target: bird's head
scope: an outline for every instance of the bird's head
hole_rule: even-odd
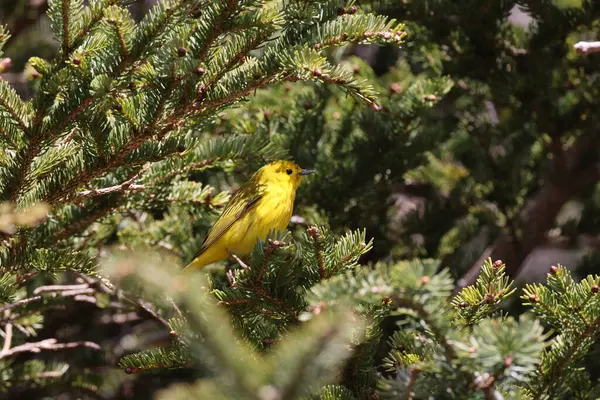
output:
[[[303,176],[316,172],[313,170],[309,170],[303,169],[294,162],[285,160],[280,160],[278,161],[274,161],[261,168],[257,173],[260,184],[268,186],[273,185],[277,185],[283,187],[288,187],[292,186],[294,190],[297,188]]]

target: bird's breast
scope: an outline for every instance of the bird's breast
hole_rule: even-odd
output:
[[[293,196],[282,196],[278,193],[265,193],[257,205],[250,210],[237,224],[237,229],[231,231],[228,236],[229,250],[239,255],[249,254],[252,250],[258,239],[265,240],[269,232],[273,230],[282,231],[286,229],[292,214],[294,198]]]
[[[284,193],[280,191],[275,191],[273,192],[266,193],[262,201],[263,203],[261,207],[257,207],[257,211],[261,214],[257,216],[269,230],[274,229],[283,230],[287,227],[293,211],[294,194]]]

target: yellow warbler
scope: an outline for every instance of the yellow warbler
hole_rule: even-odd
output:
[[[200,268],[231,256],[242,257],[250,253],[259,238],[264,240],[271,229],[281,231],[285,230],[292,215],[295,194],[302,177],[316,171],[303,169],[293,162],[280,160],[269,163],[256,172],[235,194],[217,221],[210,230],[195,258],[186,268]]]

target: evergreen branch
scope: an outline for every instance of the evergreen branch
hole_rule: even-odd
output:
[[[0,307],[0,313],[2,313],[8,310],[10,310],[17,307],[41,300],[42,296],[37,295],[39,296],[35,296],[28,298],[23,299]]]
[[[71,122],[93,102],[94,98],[91,96],[87,96],[75,109],[70,112],[58,127],[52,132],[48,133],[41,132],[33,136],[27,146],[25,146],[20,153],[21,155],[21,161],[19,170],[14,180],[14,185],[8,197],[9,201],[14,202],[21,191],[24,188],[29,184],[27,177],[31,169],[33,161],[39,154],[43,140],[46,135],[51,135],[55,132],[59,132]]]
[[[223,65],[213,77],[211,77],[211,82],[207,86],[206,90],[210,90],[219,80],[241,62],[243,61],[250,51],[254,49],[261,41],[262,37],[257,34],[245,43],[241,47],[238,52],[234,53]]]
[[[59,350],[71,349],[81,347],[90,348],[96,350],[101,350],[101,346],[94,342],[88,341],[79,341],[75,342],[59,343],[57,339],[51,338],[36,342],[30,342],[10,348],[9,350],[0,352],[0,359],[11,357],[25,352],[38,353],[44,350],[58,351]]]
[[[26,178],[30,170],[33,159],[38,155],[43,138],[51,137],[60,132],[65,128],[77,117],[89,107],[96,98],[92,95],[88,95],[81,100],[78,105],[67,114],[66,117],[51,126],[46,126],[42,127],[41,121],[47,108],[39,104],[38,112],[34,118],[35,128],[35,132],[28,132],[32,138],[29,144],[23,148],[21,159],[22,161],[11,192],[9,196],[9,201],[14,201],[19,194],[23,187],[27,187],[29,183]],[[127,64],[128,60],[125,54],[121,59],[117,67],[111,72],[110,76],[114,78],[120,75],[124,68]],[[90,23],[89,29],[104,17],[104,12],[99,12],[98,14],[94,14]],[[63,55],[63,60],[59,62],[55,65],[59,65],[65,61],[67,50]],[[109,5],[116,4],[119,0],[108,0]],[[63,5],[70,0],[61,0]],[[124,40],[121,34],[118,40]],[[121,32],[117,25],[117,33]],[[83,34],[86,28],[83,28],[81,34]]]
[[[414,311],[417,315],[429,328],[431,332],[443,349],[446,359],[450,362],[454,361],[457,357],[455,349],[448,341],[446,337],[436,324],[431,320],[429,312],[420,304],[409,298],[393,294],[390,298],[394,306],[410,309]]]
[[[62,43],[62,50],[64,54],[69,54],[70,50],[70,29],[69,24],[70,24],[69,20],[70,12],[70,0],[61,0],[62,12],[62,32],[63,36]]]
[[[243,88],[236,91],[229,92],[225,97],[213,98],[206,101],[203,105],[204,113],[227,104],[244,97],[254,92],[260,88],[263,87],[277,79],[275,76],[267,76],[259,79],[253,82],[247,86]]]
[[[116,21],[112,22],[111,20],[109,23],[112,23],[115,28],[116,33],[119,44],[121,48],[122,55],[124,62],[124,64],[127,64],[127,59],[129,55],[129,51],[126,44],[121,27]]]
[[[10,350],[12,343],[12,332],[13,324],[9,322],[5,325],[4,338],[4,342],[2,350],[0,352],[0,357],[1,359],[4,354],[8,354]]]
[[[13,148],[14,149],[18,149],[19,145],[15,134],[10,132],[9,133],[10,127],[5,127],[9,129],[1,130],[0,131],[0,135],[6,142],[8,146]]]
[[[531,391],[535,394],[534,398],[541,398],[548,393],[552,393],[554,387],[562,383],[558,378],[563,375],[564,370],[578,357],[582,356],[577,352],[581,350],[582,342],[583,344],[588,339],[590,339],[597,335],[600,328],[600,316],[593,323],[589,324],[585,330],[581,332],[574,332],[575,336],[571,341],[569,346],[563,354],[562,359],[552,363],[552,368],[549,372],[540,374],[543,376],[543,384],[539,387]]]
[[[460,323],[465,325],[471,327],[496,311],[499,303],[517,290],[512,287],[513,283],[505,274],[505,266],[499,259],[492,263],[492,259],[487,259],[481,269],[481,272],[476,281],[473,285],[463,288],[452,300],[452,304],[455,308]]]
[[[28,128],[27,113],[25,105],[14,90],[8,83],[8,82],[0,79],[0,107],[7,111],[13,121],[15,121],[23,132],[26,132]]]
[[[323,256],[321,245],[319,241],[321,234],[320,230],[315,226],[307,228],[307,232],[312,239],[313,245],[314,245],[315,255],[317,259],[317,264],[319,268],[320,274],[321,279],[325,279],[327,274],[326,273],[326,269],[324,261]]]
[[[145,313],[149,315],[155,320],[165,327],[170,330],[171,329],[170,324],[155,311],[152,308],[148,303],[140,299],[135,300],[127,299],[128,301],[142,309]]]
[[[333,20],[328,21],[324,24],[316,27],[310,32],[308,36],[311,40],[314,49],[318,50],[328,46],[339,46],[349,42],[364,43],[393,43],[398,45],[402,44],[406,34],[404,31],[404,24],[397,24],[395,20],[390,20],[385,16],[369,14],[362,14],[358,15],[345,15]]]
[[[279,247],[282,247],[286,244],[280,241],[269,239],[267,240],[268,246],[264,250],[264,257],[263,261],[254,281],[254,285],[256,286],[260,283],[262,278],[269,263],[272,255]]]
[[[41,201],[47,204],[57,205],[70,201],[71,197],[77,195],[70,192],[96,178],[117,168],[124,165],[125,157],[141,146],[148,137],[140,135],[133,140],[124,150],[116,154],[112,161],[98,165],[88,170],[82,170],[71,179],[62,185],[62,189],[48,194]]]
[[[93,223],[104,216],[110,211],[117,207],[117,201],[104,201],[89,213],[75,222],[67,225],[61,230],[52,235],[51,240],[45,243],[57,242],[71,237],[76,234],[81,232],[88,228]]]
[[[169,323],[156,312],[152,308],[148,303],[141,299],[133,299],[123,291],[108,285],[102,280],[93,278],[79,272],[78,276],[89,285],[97,288],[108,295],[115,296],[126,301],[137,308],[141,309],[145,313],[158,322],[170,331],[171,329]]]
[[[75,109],[68,113],[67,117],[64,119],[60,125],[54,128],[54,130],[46,134],[52,136],[55,132],[60,132],[64,129],[78,116],[87,109],[90,104],[94,101],[94,96],[89,96],[84,98],[81,102]]]
[[[574,46],[575,50],[580,54],[584,54],[583,55],[591,53],[600,52],[600,41],[589,42],[585,41],[579,41],[581,42],[577,42]]]
[[[6,197],[9,202],[14,202],[19,194],[22,187],[23,187],[25,178],[31,167],[33,159],[37,156],[41,149],[42,138],[38,136],[34,136],[24,148],[20,152],[20,166]]]
[[[200,62],[204,62],[211,48],[215,41],[224,30],[224,26],[227,18],[235,11],[236,1],[226,1],[227,7],[221,8],[217,17],[212,21],[210,21],[212,26],[207,26],[207,32],[202,32],[198,31],[198,33],[207,33],[208,37],[205,37],[199,50],[196,55]]]
[[[417,315],[428,327],[435,339],[442,347],[447,361],[451,364],[455,362],[458,358],[456,351],[450,343],[442,331],[432,319],[430,313],[420,304],[408,298],[394,294],[390,297],[392,304],[413,310]],[[480,382],[476,375],[460,368],[460,373],[464,378],[468,386],[472,385],[483,392],[486,400],[497,400],[503,397],[494,388],[493,383],[485,382]]]
[[[175,177],[185,172],[200,170],[209,166],[213,165],[220,160],[220,157],[216,157],[204,160],[196,162],[186,164],[184,170],[177,169],[172,170],[168,173],[160,176],[160,181],[165,181],[163,182],[169,181]]]
[[[50,285],[37,288],[35,292],[34,291],[35,296],[19,300],[0,307],[0,313],[6,312],[15,308],[27,305],[31,303],[41,301],[48,298],[69,297],[75,297],[81,295],[90,294],[96,291],[87,284],[85,285],[78,284],[74,285]]]
[[[54,292],[58,291],[65,292],[69,292],[75,290],[83,290],[82,294],[83,293],[87,293],[87,289],[91,288],[87,283],[86,284],[72,285],[51,285],[41,286],[36,288],[33,293],[37,295],[44,292]]]
[[[94,3],[94,7],[88,7],[89,12],[87,21],[72,39],[71,44],[71,48],[76,48],[82,44],[92,30],[102,19],[105,15],[106,10],[121,0],[106,0],[106,5],[101,2]],[[33,120],[32,126],[36,129],[40,129],[41,122],[47,110],[47,101],[49,100],[43,90],[39,90],[31,103],[38,105],[38,110]],[[66,62],[70,55],[69,53],[61,52],[59,58],[45,76],[46,81],[59,72],[67,65]],[[35,136],[33,132],[29,132],[31,136]]]
[[[107,163],[100,164],[93,168],[81,171],[68,181],[61,185],[61,189],[47,194],[41,201],[47,204],[57,205],[71,200],[71,191],[91,180],[126,164],[126,158],[133,152],[145,143],[150,136],[154,135],[159,138],[164,137],[168,132],[172,131],[181,115],[175,114],[169,117],[164,127],[157,132],[150,126],[141,133],[135,136],[133,140],[121,151],[113,156],[112,160]],[[186,170],[191,170],[195,168],[202,168],[206,166],[214,164],[220,158],[212,158],[192,163],[186,166]],[[182,172],[176,169],[165,176],[170,176],[178,174]],[[255,89],[251,87],[247,89],[248,93]],[[151,124],[157,124],[159,120],[155,119]],[[205,107],[215,107],[214,103]],[[235,93],[231,96],[239,96],[239,93]]]
[[[375,104],[376,100],[376,93],[374,89],[367,81],[358,79],[351,71],[345,70],[339,66],[333,66],[316,50],[308,48],[304,48],[287,54],[280,55],[276,54],[272,56],[278,60],[284,70],[287,74],[286,79],[290,81],[314,81],[333,84],[358,100],[367,104]]]
[[[73,203],[86,198],[100,196],[108,194],[124,192],[129,191],[137,191],[144,190],[146,186],[138,184],[134,184],[135,181],[140,178],[140,176],[148,170],[149,166],[147,166],[142,168],[137,172],[130,178],[124,182],[120,184],[109,187],[103,188],[86,190],[76,193],[74,198],[72,199]]]
[[[560,334],[553,339],[552,343],[545,353],[538,371],[541,382],[537,388],[531,390],[539,398],[548,393],[553,393],[563,382],[556,378],[566,375],[565,370],[569,369],[575,361],[583,356],[600,332],[600,318],[596,312],[589,309],[598,304],[597,299],[598,288],[597,283],[600,278],[596,276],[589,276],[581,282],[576,284],[566,269],[560,266],[552,266],[547,279],[547,287],[542,285],[527,285],[521,298],[526,300],[525,304],[534,307],[534,312],[540,316],[544,321],[556,326]],[[580,323],[568,318],[574,313]],[[584,314],[594,318],[591,323]]]
[[[188,2],[184,1],[175,1],[169,0],[159,2],[147,13],[138,26],[138,30],[139,34],[130,52],[133,59],[136,59],[144,55],[148,47],[163,31],[168,25],[171,20],[176,14]]]
[[[122,358],[119,362],[119,366],[125,369],[125,372],[129,374],[139,373],[152,370],[161,369],[173,369],[190,367],[194,365],[187,359],[187,354],[181,346],[176,346],[170,349],[161,349],[163,348],[152,349],[138,353],[130,354]]]
[[[87,23],[82,24],[79,30],[71,39],[71,49],[76,48],[82,44],[85,39],[96,25],[101,21],[105,14],[105,11],[120,1],[121,0],[105,0],[106,3],[99,2],[93,7],[88,7],[88,11],[89,11]],[[67,53],[62,53],[62,59],[55,65],[64,66],[64,61],[68,58],[69,54]]]
[[[77,202],[84,198],[86,198],[105,195],[119,192],[132,191],[140,191],[146,188],[144,185],[134,184],[132,183],[134,179],[125,182],[119,185],[103,188],[87,190],[82,191],[77,193],[75,198],[70,201]]]
[[[409,371],[409,380],[407,385],[406,392],[404,398],[406,400],[412,400],[413,398],[413,392],[412,394],[413,387],[420,372],[420,370],[412,368]]]

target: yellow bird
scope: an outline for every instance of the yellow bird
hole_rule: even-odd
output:
[[[193,260],[186,268],[200,268],[225,259],[229,257],[242,257],[251,253],[258,239],[265,239],[269,231],[274,230],[281,231],[285,230],[292,215],[295,196],[296,191],[304,175],[310,174],[316,171],[303,169],[293,162],[281,160],[269,163],[257,171],[235,194],[217,221],[210,230],[203,243],[198,253]]]

